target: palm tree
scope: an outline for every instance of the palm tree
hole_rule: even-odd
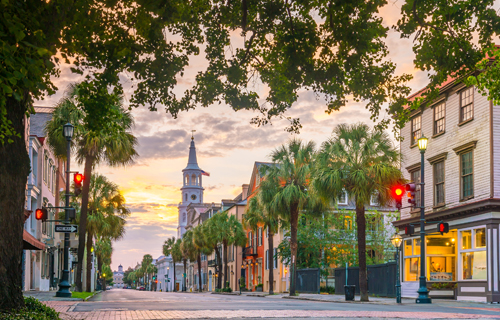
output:
[[[150,283],[150,277],[154,272],[155,269],[152,263],[153,261],[153,259],[151,255],[149,254],[147,254],[143,256],[143,259],[141,263],[141,269],[145,278],[145,282],[146,286]],[[147,280],[147,285],[146,283]]]
[[[308,192],[309,183],[311,178],[311,170],[315,153],[315,146],[314,142],[303,143],[300,139],[292,139],[287,144],[280,147],[272,152],[271,157],[274,164],[273,166],[262,167],[265,178],[270,183],[276,185],[276,192],[272,200],[272,209],[281,214],[283,219],[290,225],[290,245],[292,258],[291,261],[291,271],[290,276],[292,280],[290,286],[290,296],[295,296],[295,281],[297,249],[297,233],[299,212],[306,207],[310,196]]]
[[[181,245],[182,241],[181,239],[177,239],[172,247],[172,249],[171,254],[174,265],[174,280],[173,278],[174,284],[174,291],[178,291],[176,289],[176,279],[175,264],[176,262],[180,262],[182,260],[182,256]]]
[[[198,270],[199,292],[203,291],[202,283],[201,264],[201,255],[203,254],[207,255],[210,254],[210,250],[207,246],[203,232],[204,232],[204,227],[203,229],[202,225],[197,225],[193,230],[193,242],[194,248],[196,251]]]
[[[176,259],[177,257],[174,253],[176,242],[176,237],[172,237],[167,239],[164,243],[163,248],[163,254],[166,256],[171,256],[173,264],[173,269],[174,277],[173,281],[174,285],[174,291],[175,289],[175,279],[176,269],[175,271],[176,262],[180,261],[180,259],[178,260]]]
[[[91,287],[91,250],[93,243],[93,237],[95,236],[99,239],[103,239],[117,240],[123,237],[125,233],[125,218],[130,215],[130,210],[125,205],[125,199],[119,190],[118,185],[108,180],[105,176],[99,175],[95,175],[90,178],[89,211],[87,218],[87,249],[86,288],[88,292]]]
[[[359,268],[359,280],[361,301],[368,301],[366,258],[366,233],[365,204],[369,203],[372,196],[376,196],[379,204],[384,205],[391,201],[391,187],[404,181],[398,166],[400,159],[400,153],[393,145],[388,134],[384,130],[371,129],[365,124],[359,123],[354,125],[341,124],[334,129],[332,138],[323,143],[317,158],[317,166],[313,183],[314,188],[323,199],[338,199],[346,192],[354,199],[356,207],[356,214]]]
[[[193,261],[196,259],[197,255],[194,245],[193,240],[193,231],[194,230],[190,229],[183,235],[181,244],[180,248],[182,253],[182,258],[184,266],[183,287],[183,291],[187,291],[186,281],[187,263],[188,259],[189,261]]]
[[[216,288],[221,290],[222,286],[222,265],[223,261],[222,256],[223,252],[221,252],[222,240],[219,233],[223,232],[224,225],[223,222],[224,219],[218,219],[220,212],[217,212],[213,217],[209,219],[202,225],[204,229],[203,233],[205,237],[204,242],[205,240],[206,247],[209,253],[215,252],[217,265],[216,268],[216,273],[218,274]]]
[[[218,238],[218,242],[222,244],[223,248],[224,276],[224,288],[228,287],[228,247],[232,245],[244,247],[246,245],[247,241],[246,235],[242,225],[238,220],[235,215],[229,215],[227,211],[222,212],[218,213],[212,218],[217,225],[219,229],[216,235]]]
[[[113,250],[111,240],[110,238],[101,238],[96,240],[95,246],[95,250],[97,258],[97,262],[99,273],[102,274],[102,266],[105,265],[110,265],[111,263],[111,257]]]
[[[248,208],[244,216],[243,223],[246,226],[256,231],[259,226],[263,226],[263,230],[268,232],[268,245],[269,249],[268,254],[268,261],[269,295],[274,293],[273,287],[274,275],[273,269],[274,265],[272,262],[273,260],[273,250],[274,246],[273,239],[274,235],[278,232],[280,223],[279,213],[272,207],[272,202],[277,191],[278,185],[274,184],[272,180],[263,179],[265,180],[260,183],[258,194],[249,200]]]
[[[122,97],[112,94],[107,94],[107,90],[97,90],[98,97],[92,96],[93,101],[98,101],[102,106],[99,110],[106,119],[106,127],[94,127],[92,122],[87,122],[89,118],[85,112],[84,104],[90,102],[88,95],[80,94],[80,86],[74,84],[69,86],[64,96],[57,104],[51,120],[47,122],[45,130],[48,138],[48,143],[56,155],[61,158],[66,158],[66,142],[62,132],[63,125],[68,122],[72,123],[75,127],[72,146],[76,151],[78,164],[84,164],[84,176],[80,219],[77,273],[75,279],[75,283],[78,291],[82,291],[82,263],[84,254],[90,184],[90,178],[95,165],[103,162],[110,166],[117,166],[130,164],[137,155],[135,148],[137,140],[130,132],[134,124],[132,114],[122,106]]]

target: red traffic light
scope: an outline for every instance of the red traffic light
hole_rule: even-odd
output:
[[[402,197],[404,193],[404,187],[400,185],[398,185],[392,188],[392,197],[394,198],[396,206],[396,208],[401,209],[402,207]]]
[[[395,196],[397,197],[401,197],[403,194],[403,188],[399,186],[397,187],[395,187],[393,191]]]
[[[48,213],[46,208],[41,208],[43,209],[36,209],[35,213],[35,217],[38,221],[39,220],[45,221],[47,218],[48,217]]]
[[[74,180],[75,184],[79,184],[78,185],[82,183],[84,179],[84,178],[83,174],[79,173],[76,173],[74,176]]]

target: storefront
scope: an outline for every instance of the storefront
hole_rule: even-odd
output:
[[[425,245],[425,259],[427,283],[431,297],[439,297],[441,292],[449,291],[459,300],[487,302],[500,302],[499,281],[499,260],[500,256],[499,247],[499,229],[500,213],[494,213],[490,212],[467,218],[446,220],[450,225],[450,231],[442,235],[436,231],[436,223],[428,223],[426,230]],[[421,242],[419,235],[420,230],[416,226],[414,235],[410,237],[403,236],[401,269],[402,291],[403,297],[417,297],[417,290],[419,286]],[[398,221],[395,225],[404,226],[404,221]]]

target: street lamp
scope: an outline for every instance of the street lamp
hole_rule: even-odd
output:
[[[397,303],[401,303],[401,289],[400,276],[400,272],[399,253],[402,241],[402,240],[401,236],[397,233],[391,238],[391,242],[396,249],[396,258],[397,266],[396,275],[397,279],[396,280],[396,293]]]
[[[66,181],[65,204],[65,219],[64,223],[69,225],[69,219],[70,213],[69,209],[70,203],[69,199],[70,195],[70,185],[69,181],[70,171],[71,142],[71,140],[74,132],[74,128],[72,124],[66,123],[63,127],[63,134],[67,142],[67,146],[66,173]],[[72,296],[70,291],[69,274],[69,248],[70,236],[69,232],[64,232],[64,243],[63,264],[62,277],[60,282],[58,291],[56,293],[56,297],[63,297],[68,298]]]
[[[167,278],[166,282],[167,280],[166,287],[166,292],[168,292],[169,282],[169,269],[170,269],[168,265],[167,268]]]
[[[425,260],[425,213],[424,190],[424,155],[427,148],[428,140],[423,134],[418,140],[418,145],[421,155],[420,193],[421,191],[420,204],[420,244],[421,248],[420,265],[420,276],[419,278],[420,286],[417,292],[419,294],[416,300],[416,303],[426,303],[424,304],[432,303],[426,283]]]

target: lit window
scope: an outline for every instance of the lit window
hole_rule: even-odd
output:
[[[461,231],[460,257],[462,280],[486,280],[487,278],[486,240],[486,228],[478,228]]]

